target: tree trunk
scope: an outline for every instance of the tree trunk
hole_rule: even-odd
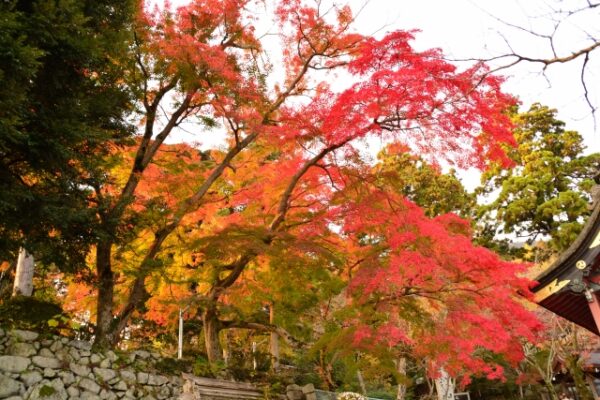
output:
[[[398,381],[398,386],[396,400],[405,400],[407,388],[403,381],[406,377],[406,357],[402,357],[397,360],[397,370],[401,378]]]
[[[145,275],[141,275],[136,278],[132,284],[132,288],[129,294],[129,298],[127,302],[122,308],[120,313],[113,317],[107,337],[111,339],[111,344],[113,347],[117,345],[121,339],[122,333],[126,328],[131,317],[138,307],[146,302],[150,296],[145,287]]]
[[[594,400],[593,395],[585,379],[585,375],[578,362],[578,357],[575,355],[570,355],[566,357],[566,366],[575,384],[578,396],[580,400]]]
[[[97,245],[96,258],[96,264],[98,283],[97,310],[95,337],[95,345],[102,347],[107,347],[111,346],[113,342],[112,331],[113,318],[114,284],[114,276],[111,264],[111,252],[112,244],[104,242]]]
[[[547,390],[548,390],[548,394],[551,400],[558,400],[558,396],[555,389],[553,384],[552,383],[552,382],[545,381],[544,384]]]
[[[273,370],[276,371],[279,369],[279,360],[280,356],[279,347],[279,335],[275,332],[270,332],[270,352],[272,363]],[[274,326],[274,308],[273,304],[269,304],[269,323]]]
[[[222,349],[219,340],[219,333],[221,329],[220,321],[218,319],[216,309],[214,305],[210,305],[203,315],[203,329],[208,360],[211,364],[223,362]]]
[[[19,295],[28,297],[32,295],[33,287],[34,265],[34,258],[24,248],[20,248],[17,264],[12,296],[14,297]]]
[[[440,377],[436,378],[436,388],[438,396],[438,400],[454,400],[454,382],[445,370],[441,369],[440,373]]]
[[[336,388],[336,384],[333,375],[333,365],[337,357],[337,352],[333,354],[331,362],[326,360],[325,350],[319,350],[319,362],[316,368],[316,372],[321,378],[326,390],[332,390]]]
[[[367,394],[366,386],[364,380],[364,379],[360,370],[357,370],[356,372],[359,385],[361,389],[362,394],[366,396]]]

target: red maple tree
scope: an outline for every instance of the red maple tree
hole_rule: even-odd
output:
[[[428,371],[434,375],[442,368],[452,376],[463,376],[463,383],[467,383],[471,374],[483,375],[491,379],[503,378],[503,368],[490,353],[500,354],[515,367],[523,357],[522,341],[535,342],[535,332],[542,327],[531,311],[527,309],[520,295],[528,296],[530,281],[519,276],[523,274],[526,265],[503,261],[490,250],[474,245],[471,240],[470,223],[451,213],[432,218],[426,217],[421,209],[409,201],[393,193],[372,190],[357,204],[344,204],[344,235],[355,244],[356,256],[361,258],[360,266],[349,284],[349,294],[357,313],[354,329],[354,344],[360,348],[383,345],[389,348],[409,348],[412,355],[429,363]]]
[[[164,247],[178,232],[196,224],[194,235],[202,238],[198,255],[212,272],[202,291],[202,316],[209,359],[220,359],[219,331],[242,323],[221,318],[220,303],[247,271],[274,254],[274,248],[337,235],[333,226],[343,226],[348,233],[379,229],[371,234],[383,236],[391,249],[378,257],[391,260],[360,268],[382,278],[369,284],[359,273],[351,287],[365,287],[365,293],[395,296],[415,281],[415,287],[441,299],[437,326],[427,337],[441,343],[450,337],[442,334],[444,323],[471,329],[475,322],[487,324],[486,332],[502,327],[503,343],[499,351],[513,352],[509,338],[525,336],[532,325],[523,309],[509,297],[517,289],[527,289],[515,275],[519,269],[470,244],[468,236],[455,231],[464,224],[448,216],[429,220],[413,205],[390,193],[379,194],[370,184],[358,189],[353,177],[367,175],[369,167],[362,162],[359,148],[364,138],[377,137],[399,142],[429,161],[482,168],[490,161],[506,161],[501,144],[513,143],[510,121],[505,113],[515,100],[501,91],[501,79],[490,75],[482,63],[461,71],[444,59],[440,50],[416,51],[410,46],[413,32],[391,32],[379,40],[352,32],[353,15],[348,7],[334,7],[327,12],[298,0],[279,1],[275,12],[286,73],[281,83],[271,83],[269,68],[260,61],[266,53],[254,31],[250,1],[240,0],[196,0],[176,10],[140,11],[133,68],[126,79],[140,103],[142,132],[131,157],[129,172],[110,187],[97,189],[96,197],[102,204],[98,214],[102,232],[96,245],[95,270],[98,283],[96,339],[99,344],[115,343],[133,315],[152,295],[149,278],[171,265]],[[177,172],[175,177],[159,174],[156,166],[168,159],[165,141],[182,123],[199,120],[198,135],[216,134],[208,127],[220,123],[226,135],[227,148],[212,152],[206,161],[190,156],[188,161],[201,166]],[[491,333],[468,343],[448,342],[448,351],[458,358],[480,347],[491,348]],[[331,90],[322,72],[340,71],[352,78],[344,90]],[[125,267],[116,271],[124,244],[147,241]],[[413,334],[401,333],[393,317],[385,327],[391,338],[408,341]],[[490,290],[506,301],[504,310],[487,304]],[[347,201],[347,213],[339,213],[338,200],[357,190],[355,198]],[[150,214],[152,222],[137,230],[131,222],[142,220]],[[508,315],[523,322],[522,330],[508,321]],[[453,284],[451,293],[445,293],[445,280]],[[412,248],[423,242],[428,244],[427,250]],[[487,295],[457,296],[471,291]],[[398,311],[390,299],[390,311]],[[484,366],[472,360],[472,368]],[[428,282],[426,276],[440,278]]]

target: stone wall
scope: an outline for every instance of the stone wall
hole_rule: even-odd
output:
[[[314,385],[310,384],[304,386],[294,385],[288,385],[286,389],[286,396],[288,400],[317,400],[317,397]]]
[[[90,343],[56,336],[41,336],[34,332],[19,330],[6,331],[0,328],[0,399],[19,400],[28,400],[41,399],[45,400],[96,399],[108,400],[129,399],[161,400],[178,398],[181,390],[182,380],[177,376],[166,376],[151,372],[151,365],[160,358],[158,354],[139,350],[117,355],[114,351],[92,352]]]

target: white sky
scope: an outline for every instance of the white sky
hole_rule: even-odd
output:
[[[561,2],[536,0],[370,0],[357,19],[361,32],[372,32],[385,25],[384,30],[403,29],[421,29],[414,44],[418,48],[440,47],[449,58],[487,58],[505,53],[508,48],[504,41],[503,35],[517,52],[528,55],[548,57],[550,48],[545,41],[504,24],[494,18],[498,18],[509,23],[545,33],[552,33],[553,23],[548,16],[552,6],[573,9],[583,6],[585,1],[571,0]],[[509,78],[504,88],[521,99],[524,108],[536,101],[558,109],[560,118],[566,122],[568,128],[575,129],[584,135],[589,151],[600,151],[600,115],[596,117],[598,121],[598,132],[594,133],[594,123],[590,110],[583,97],[583,89],[580,82],[581,59],[568,64],[550,66],[546,73],[547,81],[540,71],[540,65],[523,64],[518,68],[502,71]],[[555,46],[558,54],[564,56],[570,54],[576,47],[588,45],[587,34],[600,36],[600,9],[569,17],[557,30]],[[600,71],[600,48],[588,64],[587,76],[594,104],[599,105]],[[358,9],[364,1],[350,0],[354,10]]]
[[[500,20],[545,34],[553,32],[552,9],[576,9],[585,5],[585,0],[376,0],[347,0],[354,11],[362,10],[357,19],[357,29],[360,33],[380,35],[396,29],[420,29],[413,45],[418,49],[440,47],[449,59],[486,58],[506,53],[508,49],[507,41],[518,52],[525,55],[548,57],[550,49],[546,41],[503,23]],[[502,72],[507,78],[505,90],[521,99],[524,110],[535,100],[558,110],[560,119],[566,122],[568,129],[578,130],[584,137],[588,152],[600,151],[600,110],[596,118],[596,130],[591,111],[584,98],[580,77],[580,70],[583,58],[570,63],[550,66],[544,76],[540,72],[540,65],[522,64]],[[579,48],[590,44],[588,36],[600,37],[600,8],[571,16],[560,25],[555,38],[555,48],[559,56],[564,56]],[[589,63],[586,75],[592,103],[600,106],[600,48]],[[464,175],[466,186],[471,187],[477,183],[477,174],[468,173]],[[174,4],[185,4],[188,0],[174,0]],[[263,29],[268,31],[269,25],[265,24]],[[269,8],[261,9],[268,14]],[[262,30],[260,25],[257,34]]]
[[[395,29],[420,29],[413,46],[419,49],[438,47],[451,59],[487,58],[508,53],[507,41],[516,52],[524,55],[548,58],[551,54],[551,49],[546,39],[536,37],[502,22],[529,29],[538,33],[549,34],[554,31],[554,19],[558,18],[554,11],[567,9],[574,10],[585,6],[585,1],[573,0],[561,1],[552,0],[370,0],[359,14],[357,21],[361,33],[375,33],[379,35]],[[580,75],[583,58],[570,63],[550,66],[543,75],[540,64],[523,63],[516,67],[501,72],[507,79],[505,90],[521,99],[523,109],[527,109],[531,103],[538,102],[557,109],[559,118],[565,121],[567,128],[579,131],[583,135],[588,153],[600,151],[600,110],[596,117],[596,124],[584,96]],[[566,56],[577,49],[591,45],[587,36],[600,37],[600,10],[596,9],[571,16],[562,22],[556,32],[554,45],[558,56]],[[588,64],[586,75],[591,100],[594,105],[600,105],[600,48]],[[474,189],[479,184],[479,172],[472,170],[460,174],[467,189]],[[365,2],[361,0],[349,0],[353,10],[359,10]]]

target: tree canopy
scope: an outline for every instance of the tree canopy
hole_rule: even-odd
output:
[[[223,331],[238,329],[278,333],[291,347],[314,341],[330,328],[348,347],[406,349],[427,360],[431,377],[443,369],[454,376],[478,373],[494,378],[503,375],[498,363],[483,356],[488,352],[501,354],[514,364],[522,354],[520,340],[532,338],[538,322],[515,296],[528,294],[528,282],[519,276],[524,266],[503,261],[486,249],[472,245],[470,225],[456,214],[466,215],[473,202],[453,173],[441,174],[438,165],[484,168],[510,165],[515,143],[508,111],[517,101],[501,90],[502,80],[481,63],[462,70],[444,59],[441,50],[414,50],[414,32],[394,31],[377,38],[354,32],[352,10],[347,6],[324,7],[299,0],[278,0],[273,17],[281,44],[282,76],[268,64],[265,37],[256,34],[252,1],[242,0],[195,0],[179,8],[139,6],[134,12],[114,4],[67,3],[57,16],[72,15],[80,25],[66,24],[65,42],[51,52],[16,28],[11,31],[16,54],[31,66],[19,79],[26,83],[44,76],[39,85],[24,91],[10,126],[14,154],[38,151],[38,156],[14,163],[22,168],[20,187],[44,196],[43,212],[57,202],[70,212],[52,212],[45,235],[66,240],[69,233],[79,239],[88,265],[60,278],[67,284],[65,303],[76,311],[88,308],[97,346],[111,346],[149,325],[171,327],[178,308],[187,308],[201,323],[208,361],[218,364],[222,361]],[[224,145],[203,151],[189,144],[169,144],[178,128],[192,129],[199,142],[220,134]],[[360,152],[364,143],[373,137],[391,142],[376,165],[369,164]],[[22,17],[38,9],[19,11],[17,2],[5,8],[16,25],[30,23]],[[5,227],[19,237],[34,234],[16,221]],[[337,73],[348,77],[345,87],[335,89],[328,82]],[[12,198],[19,207],[27,206],[16,189]],[[46,222],[42,215],[32,220],[36,227]],[[129,123],[140,128],[132,138]],[[275,312],[267,321],[264,306]],[[113,23],[125,28],[121,37]],[[81,229],[69,225],[77,217]],[[35,108],[47,100],[50,108]],[[75,25],[84,32],[74,36]],[[67,62],[70,56],[82,64]]]
[[[93,186],[101,185],[105,180],[106,149],[116,145],[133,133],[127,118],[131,110],[130,95],[121,82],[125,65],[124,56],[131,41],[129,37],[134,1],[19,1],[3,1],[0,7],[0,45],[3,54],[0,64],[0,191],[0,253],[3,258],[16,258],[16,252],[25,240],[28,247],[37,257],[55,261],[62,265],[82,264],[92,237],[94,214],[88,205],[88,194]]]
[[[583,138],[578,132],[565,129],[565,124],[556,118],[556,110],[535,103],[527,112],[514,113],[515,135],[518,146],[506,152],[516,165],[512,168],[506,169],[498,165],[485,172],[482,177],[483,184],[477,193],[491,196],[493,201],[480,209],[480,216],[487,221],[491,234],[514,234],[519,238],[525,238],[530,244],[539,239],[550,238],[550,247],[557,251],[564,250],[574,241],[582,227],[583,218],[590,213],[591,191],[600,170],[600,153],[584,154]],[[496,197],[494,191],[499,191]]]

